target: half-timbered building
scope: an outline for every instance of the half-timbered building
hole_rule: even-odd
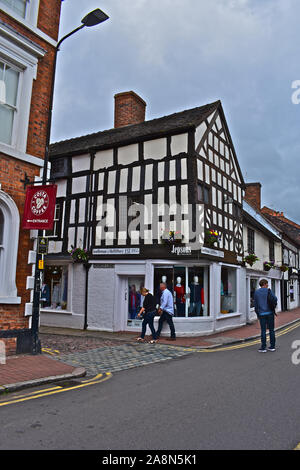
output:
[[[140,321],[135,318],[142,301],[139,288],[144,285],[159,298],[159,284],[163,279],[174,295],[175,313],[175,327],[178,335],[207,334],[246,323],[244,286],[245,282],[245,271],[242,267],[243,245],[242,206],[244,181],[220,101],[145,122],[146,103],[132,91],[115,95],[115,128],[109,130],[56,143],[51,146],[52,176],[58,185],[56,223],[50,241],[44,283],[48,291],[41,317],[42,324],[115,331],[140,329]],[[89,263],[74,263],[68,251],[79,247],[89,252]]]

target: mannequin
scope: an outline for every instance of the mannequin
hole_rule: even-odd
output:
[[[177,277],[176,281],[178,282],[174,288],[174,296],[176,304],[177,310],[177,316],[185,316],[185,289],[183,285],[181,283],[181,277]]]
[[[161,295],[162,295],[162,291],[160,289],[160,285],[158,285],[156,292],[156,296],[157,308],[159,307]],[[172,292],[172,287],[171,289],[167,283],[167,277],[168,276],[164,275],[161,278],[161,283],[165,283],[167,285],[167,289],[171,291],[169,292]]]
[[[189,312],[190,316],[199,316],[201,315],[202,305],[202,299],[203,289],[201,285],[199,284],[199,280],[198,276],[194,276],[193,281],[189,286],[190,296],[190,310]]]

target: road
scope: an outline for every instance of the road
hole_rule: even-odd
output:
[[[0,397],[0,408],[0,449],[95,450],[117,449],[122,450],[176,450],[233,449],[292,450],[300,443],[300,366],[292,363],[292,342],[300,340],[300,327],[278,338],[278,350],[273,353],[261,354],[257,352],[258,346],[236,347],[214,352],[194,352],[189,355],[162,362],[113,373],[109,380],[75,389],[10,404],[11,397]],[[23,391],[18,396],[32,393]]]

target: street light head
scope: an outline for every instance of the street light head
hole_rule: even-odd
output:
[[[95,9],[95,10],[87,14],[81,21],[82,22],[84,26],[90,27],[96,25],[109,19],[109,15],[108,17],[104,12],[99,9]]]

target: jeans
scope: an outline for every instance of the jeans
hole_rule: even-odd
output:
[[[270,346],[271,348],[275,348],[275,344],[276,338],[275,340],[274,321],[274,314],[270,314],[268,315],[261,315],[259,318],[261,329],[261,347],[262,349],[266,349],[266,332],[267,328],[269,329],[270,339]]]
[[[158,339],[160,336],[164,321],[167,321],[168,325],[169,325],[171,334],[171,338],[176,338],[175,329],[173,322],[173,316],[165,311],[164,310],[159,319],[158,328],[157,332],[156,333]]]
[[[156,333],[155,331],[153,321],[154,323],[154,318],[156,314],[156,310],[145,314],[143,319],[141,336],[139,337],[143,338],[145,337],[146,329],[146,328],[148,324],[151,331],[153,340],[156,340]]]

